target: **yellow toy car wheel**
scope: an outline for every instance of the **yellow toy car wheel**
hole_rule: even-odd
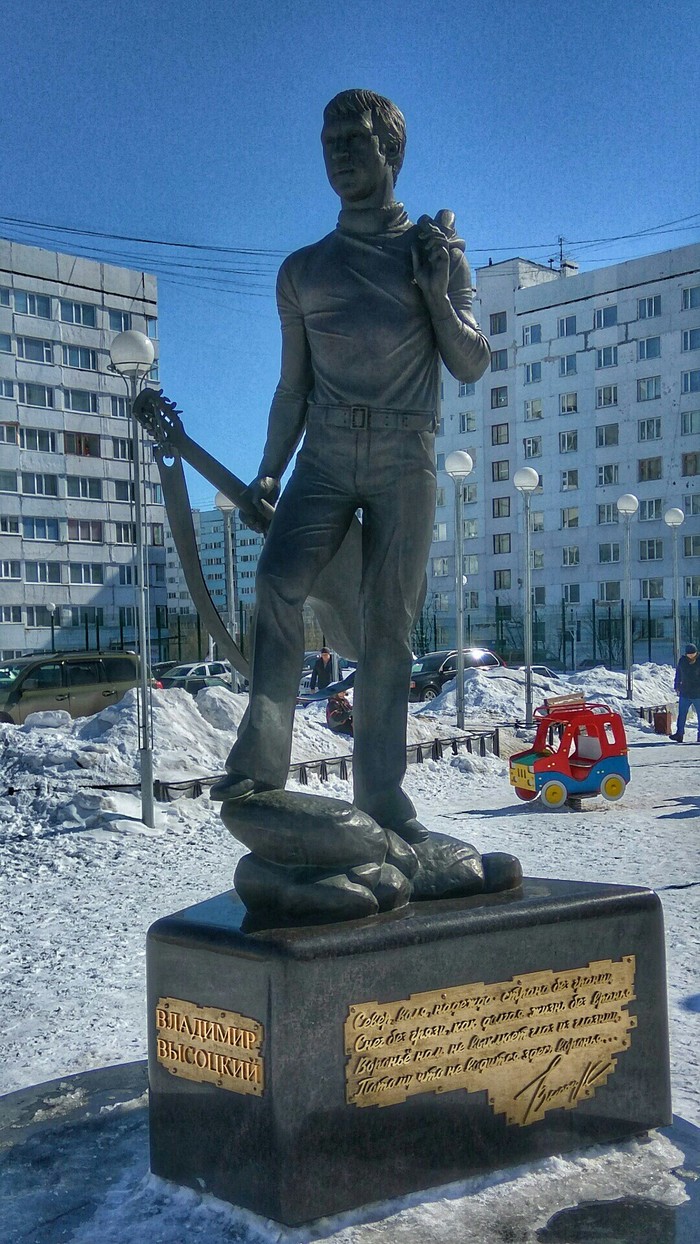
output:
[[[601,784],[601,793],[605,799],[611,802],[615,802],[623,797],[626,787],[626,781],[619,775],[613,774],[606,775]]]
[[[557,780],[549,780],[543,786],[541,790],[541,798],[544,805],[549,809],[556,810],[564,805],[568,797],[568,793],[563,783]]]

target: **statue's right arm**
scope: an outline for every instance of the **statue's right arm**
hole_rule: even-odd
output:
[[[281,325],[282,347],[280,380],[273,398],[269,416],[266,442],[258,474],[259,479],[268,478],[279,481],[290,462],[303,434],[309,397],[313,386],[313,374],[310,351],[302,313],[290,269],[293,256],[282,265],[277,281],[277,302]]]

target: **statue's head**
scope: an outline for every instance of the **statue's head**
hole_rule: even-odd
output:
[[[349,173],[344,177],[342,166],[344,160],[351,161],[351,157],[339,154],[344,142],[349,152],[348,143],[355,139],[355,164],[364,163],[368,174],[368,151],[364,156],[361,150],[363,139],[371,139],[375,150],[391,173],[391,184],[394,185],[403,162],[406,140],[405,120],[398,108],[388,99],[372,91],[357,89],[342,92],[332,99],[324,110],[324,122],[322,134],[327,171],[333,187],[343,197],[362,197],[349,190]]]

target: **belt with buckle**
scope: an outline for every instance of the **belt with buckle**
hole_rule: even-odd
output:
[[[308,419],[310,423],[349,428],[353,430],[370,429],[410,430],[417,431],[434,431],[437,423],[435,411],[404,411],[375,408],[362,405],[343,406],[314,404],[310,403],[308,409]]]

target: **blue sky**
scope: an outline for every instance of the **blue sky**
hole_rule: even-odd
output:
[[[453,6],[416,0],[347,3],[219,0],[76,0],[62,7],[53,0],[6,0],[3,11],[7,39],[1,67],[0,165],[3,169],[0,235],[141,267],[159,273],[162,384],[183,409],[188,432],[246,479],[256,473],[279,362],[279,335],[274,300],[274,276],[283,255],[334,228],[338,202],[325,181],[319,141],[322,107],[339,89],[367,86],[393,98],[407,117],[408,149],[397,192],[412,216],[452,207],[473,267],[517,253],[547,263],[563,235],[565,252],[588,268],[698,240],[699,56],[697,5],[689,0],[569,0],[498,0]],[[232,249],[222,252],[117,241],[108,234]],[[207,505],[215,491],[191,476],[193,502]],[[684,224],[643,236],[638,234],[681,219]],[[47,224],[46,230],[8,220]]]

